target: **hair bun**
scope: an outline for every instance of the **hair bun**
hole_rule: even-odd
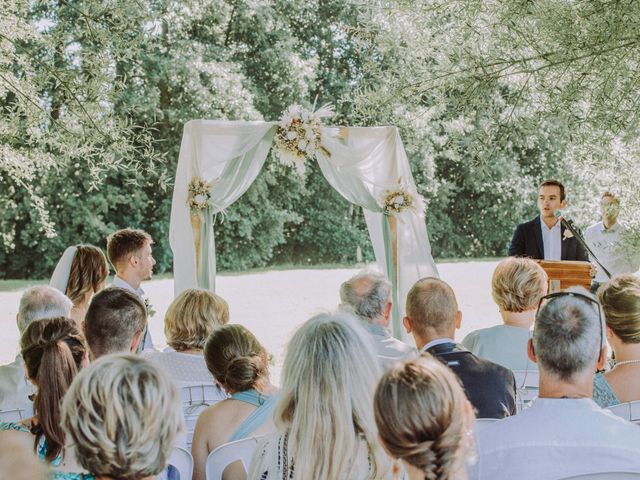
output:
[[[229,361],[225,378],[225,382],[228,387],[235,391],[243,391],[251,389],[255,384],[257,380],[264,372],[263,360],[258,356],[240,356],[234,358]]]

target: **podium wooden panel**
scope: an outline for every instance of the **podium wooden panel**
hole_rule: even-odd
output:
[[[588,290],[590,289],[592,279],[590,274],[591,266],[590,262],[580,261],[556,261],[538,260],[538,262],[548,275],[549,281],[549,293],[565,289],[574,286],[582,286]]]

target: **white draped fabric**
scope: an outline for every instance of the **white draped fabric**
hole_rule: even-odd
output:
[[[215,248],[212,218],[239,198],[252,184],[263,165],[278,125],[273,122],[241,122],[196,120],[185,124],[176,176],[170,224],[170,242],[174,255],[174,278],[176,295],[188,288],[197,287],[215,290]],[[426,276],[439,276],[432,258],[423,212],[420,208],[403,212],[397,216],[397,269],[392,258],[391,228],[381,206],[384,190],[400,187],[416,196],[416,189],[402,142],[396,127],[357,127],[343,128],[323,127],[323,145],[330,154],[320,153],[317,158],[322,172],[332,186],[348,201],[363,208],[372,243],[379,268],[388,275],[394,287],[394,311],[393,334],[398,338],[406,338],[401,322],[406,294],[416,280]],[[212,184],[210,208],[205,211],[206,222],[201,229],[201,247],[200,268],[196,265],[197,258],[188,202],[190,180],[199,177]]]
[[[184,129],[175,181],[170,223],[170,243],[174,256],[174,291],[177,295],[186,289],[198,287],[214,290],[216,269],[215,256],[215,245],[212,222],[212,216],[222,211],[239,198],[252,184],[260,171],[269,152],[276,129],[276,123],[258,122],[193,120],[187,123]],[[188,203],[189,194],[188,189],[192,177],[199,177],[212,184],[211,195],[211,207],[204,226],[201,246],[202,256],[200,281],[198,281],[195,246]]]
[[[432,258],[423,211],[419,208],[415,210],[406,210],[397,216],[397,269],[393,267],[392,251],[389,238],[385,239],[385,230],[388,218],[382,213],[382,200],[385,190],[393,190],[400,186],[417,197],[417,192],[406,154],[397,127],[350,127],[338,130],[334,128],[323,128],[323,144],[331,155],[318,154],[319,165],[326,179],[345,199],[363,208],[378,267],[390,278],[395,288],[393,330],[394,337],[407,339],[407,335],[401,324],[401,319],[404,315],[404,300],[411,286],[420,278],[428,276],[438,276],[437,268]]]

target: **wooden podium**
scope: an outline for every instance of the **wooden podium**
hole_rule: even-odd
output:
[[[549,281],[548,286],[548,292],[551,293],[558,291],[563,290],[572,286],[582,286],[588,290],[590,289],[592,279],[590,274],[591,266],[590,262],[580,261],[556,261],[538,260],[538,262],[543,269],[547,273]]]

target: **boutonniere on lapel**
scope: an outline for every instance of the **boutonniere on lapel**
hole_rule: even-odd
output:
[[[569,229],[565,229],[563,235],[562,241],[563,239],[563,241],[569,239],[567,238],[571,238],[574,236],[570,230]]]
[[[147,297],[144,297],[144,303],[147,311],[148,317],[152,317],[155,315],[156,311],[154,310],[152,305]]]

